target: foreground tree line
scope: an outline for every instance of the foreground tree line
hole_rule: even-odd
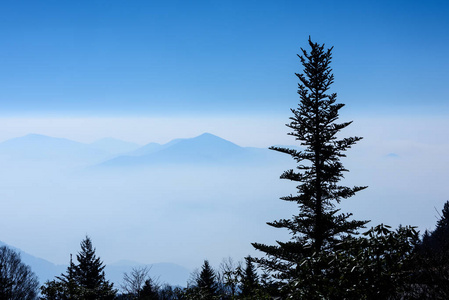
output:
[[[304,72],[296,74],[299,80],[298,91],[300,100],[297,108],[291,110],[293,115],[287,125],[292,130],[291,134],[299,144],[301,150],[278,147],[270,148],[289,155],[298,163],[296,169],[287,170],[280,177],[297,183],[297,193],[280,199],[296,204],[299,209],[291,218],[268,222],[271,227],[287,229],[291,234],[290,240],[272,245],[253,243],[254,247],[266,255],[258,258],[246,257],[244,263],[234,265],[229,260],[216,272],[206,260],[199,271],[193,275],[186,288],[160,285],[150,277],[148,269],[135,269],[129,274],[125,274],[121,294],[105,279],[104,266],[97,256],[88,236],[82,241],[76,264],[71,260],[67,272],[44,284],[41,288],[41,299],[264,299],[449,299],[449,201],[445,204],[435,230],[422,236],[411,226],[401,226],[395,230],[383,223],[366,229],[367,221],[354,219],[350,213],[342,213],[338,207],[340,202],[353,196],[367,187],[363,186],[348,187],[340,184],[346,170],[340,159],[346,156],[346,151],[363,138],[359,137],[340,138],[340,132],[353,122],[338,123],[339,111],[344,105],[336,102],[337,94],[328,92],[334,80],[330,65],[332,58],[332,48],[326,50],[323,45],[312,42],[309,37],[310,52],[303,49],[299,56]],[[9,278],[1,262],[0,286],[5,292],[5,299],[13,299],[18,281]],[[29,296],[19,299],[36,299],[37,291],[33,276],[29,276],[31,286]]]
[[[120,287],[115,287],[107,281],[103,270],[105,266],[96,255],[90,238],[86,237],[81,243],[81,250],[76,257],[77,263],[71,261],[65,273],[40,286],[37,278],[28,266],[21,262],[19,254],[5,246],[0,247],[0,299],[23,300],[61,300],[78,299],[82,300],[99,299],[138,300],[227,299],[449,299],[449,200],[445,204],[435,230],[430,232],[426,231],[420,240],[414,228],[400,227],[396,231],[385,225],[379,225],[365,232],[360,236],[344,242],[333,254],[314,254],[303,259],[304,263],[301,267],[306,272],[311,272],[307,276],[286,278],[288,274],[280,272],[275,274],[256,264],[257,259],[247,256],[243,262],[236,263],[230,258],[224,260],[217,269],[212,268],[206,259],[199,270],[192,273],[186,288],[159,283],[148,267],[135,268],[129,273],[125,273]],[[314,263],[326,264],[326,273],[312,273]]]

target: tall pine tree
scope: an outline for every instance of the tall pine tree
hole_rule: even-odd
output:
[[[331,67],[332,48],[324,50],[324,45],[312,42],[309,37],[310,53],[301,48],[302,55],[298,55],[303,66],[303,74],[296,74],[299,80],[298,91],[300,99],[299,106],[291,111],[293,115],[287,125],[292,131],[290,135],[300,142],[301,150],[278,147],[269,148],[290,155],[297,163],[296,170],[291,169],[284,172],[280,177],[297,183],[297,194],[280,198],[283,200],[296,203],[299,207],[299,212],[290,219],[283,219],[267,223],[272,227],[288,229],[292,235],[291,241],[285,242],[278,241],[277,245],[253,244],[256,249],[266,253],[266,257],[255,260],[263,267],[275,273],[279,279],[301,285],[301,281],[305,284],[305,278],[318,277],[323,278],[326,271],[326,262],[324,255],[333,251],[344,237],[357,233],[357,230],[365,225],[367,221],[350,220],[351,214],[342,212],[335,206],[342,200],[350,197],[367,187],[348,187],[338,184],[346,170],[339,159],[345,156],[344,152],[362,138],[360,137],[338,138],[336,134],[353,122],[337,123],[339,111],[345,104],[336,103],[337,94],[328,92],[334,80]],[[311,288],[318,289],[324,283],[317,280]]]

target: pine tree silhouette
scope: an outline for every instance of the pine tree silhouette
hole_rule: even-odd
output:
[[[341,158],[346,156],[344,152],[361,139],[361,137],[338,138],[338,133],[353,122],[338,123],[339,111],[345,104],[336,103],[337,94],[328,92],[334,80],[330,65],[332,58],[332,48],[325,50],[323,45],[313,42],[309,39],[310,53],[302,48],[302,55],[298,55],[303,67],[303,74],[296,74],[299,80],[298,89],[300,100],[298,107],[290,111],[294,114],[287,125],[292,131],[289,135],[293,136],[300,146],[300,150],[291,149],[282,147],[271,147],[270,149],[290,155],[297,163],[296,170],[291,169],[284,172],[280,177],[297,183],[297,194],[283,197],[280,199],[298,204],[299,211],[289,219],[281,219],[267,224],[276,228],[286,228],[292,235],[291,241],[285,242],[278,241],[276,245],[267,245],[259,243],[252,243],[255,248],[265,253],[267,257],[255,259],[261,266],[277,274],[279,279],[296,280],[300,278],[307,272],[307,276],[322,275],[326,265],[319,259],[307,268],[303,265],[304,259],[331,251],[346,236],[354,234],[368,222],[351,220],[352,213],[340,213],[340,209],[335,207],[342,199],[346,199],[365,188],[364,186],[348,187],[338,184],[347,171],[341,162]]]

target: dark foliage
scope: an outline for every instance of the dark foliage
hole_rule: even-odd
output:
[[[104,266],[99,257],[96,257],[95,250],[92,245],[91,239],[87,236],[81,243],[81,250],[77,256],[78,265],[74,264],[72,258],[66,273],[47,283],[41,287],[42,299],[61,300],[71,299],[94,300],[104,300],[115,299],[117,291],[113,289],[113,284],[108,282],[105,278]]]
[[[158,299],[159,285],[149,276],[150,268],[146,267],[142,267],[138,268],[133,268],[129,274],[127,273],[124,274],[122,288],[129,299]]]
[[[136,299],[141,300],[156,300],[160,299],[159,294],[159,286],[156,284],[154,282],[151,278],[147,279],[146,279],[138,298]]]
[[[3,245],[0,249],[0,299],[17,300],[32,300],[37,299],[39,283],[35,274],[31,271],[30,267],[24,264],[21,260],[20,255],[11,249]]]
[[[311,277],[307,282],[322,282],[321,286],[313,285],[307,289],[301,288],[292,289],[297,293],[294,298],[316,299],[404,299],[405,295],[409,295],[414,274],[415,248],[419,236],[414,227],[400,227],[396,230],[391,230],[389,226],[381,224],[370,229],[361,236],[345,238],[334,250],[326,255],[320,254],[314,255],[302,265],[306,268],[313,269],[314,260],[320,260],[327,265],[326,271],[320,274],[321,278],[317,280],[315,275],[305,274]]]
[[[417,247],[418,256],[416,262],[416,271],[414,299],[449,299],[449,200],[444,205],[443,209],[434,231],[426,231],[420,243]]]
[[[81,250],[77,256],[78,265],[74,266],[75,276],[77,282],[83,287],[87,289],[95,289],[103,283],[104,279],[104,266],[99,257],[96,257],[95,250],[89,237],[86,237],[81,243]]]
[[[210,265],[208,261],[209,260],[205,260],[200,273],[196,280],[196,284],[201,294],[204,299],[209,299],[217,295],[218,293],[218,287],[217,276],[215,272]]]
[[[185,290],[179,287],[173,287],[170,285],[166,284],[160,289],[159,294],[160,300],[180,300],[187,299]]]
[[[250,256],[249,256],[245,258],[246,265],[242,275],[241,284],[241,296],[244,297],[248,297],[256,294],[260,287],[259,284],[259,279],[258,277],[256,268]]]
[[[272,147],[271,149],[290,155],[297,163],[296,171],[292,169],[284,172],[281,177],[298,183],[297,188],[297,195],[290,195],[280,199],[296,203],[299,207],[299,212],[290,219],[283,219],[268,223],[272,227],[288,229],[293,236],[289,242],[279,242],[273,246],[256,243],[252,243],[255,248],[266,253],[266,258],[255,259],[260,265],[276,274],[278,279],[288,282],[306,279],[304,272],[315,275],[315,279],[319,278],[326,268],[325,262],[321,260],[310,260],[315,254],[326,255],[331,252],[342,239],[349,235],[356,234],[358,229],[362,228],[368,221],[362,221],[350,220],[351,214],[345,213],[340,213],[336,206],[343,199],[348,198],[366,187],[348,187],[337,184],[343,177],[343,173],[347,171],[339,160],[345,156],[344,152],[362,138],[356,137],[338,139],[337,134],[352,122],[337,123],[339,111],[344,105],[336,103],[336,93],[327,93],[334,79],[330,66],[332,48],[324,50],[324,45],[312,42],[309,38],[310,53],[302,49],[301,62],[304,68],[304,74],[296,74],[299,79],[298,92],[300,99],[299,107],[291,110],[293,114],[291,121],[287,126],[293,130],[290,134],[299,142],[303,150],[297,150],[279,147]],[[299,285],[308,285],[311,289],[314,284],[319,286],[327,282],[303,282]],[[314,261],[311,269],[302,267],[305,261]]]

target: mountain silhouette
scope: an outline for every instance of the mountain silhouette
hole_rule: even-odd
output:
[[[105,138],[89,144],[82,143],[63,138],[58,138],[37,134],[30,134],[0,143],[0,161],[13,167],[27,168],[39,165],[40,167],[55,166],[60,169],[76,167],[74,168],[130,167],[165,166],[170,165],[174,166],[189,165],[201,166],[208,165],[223,165],[230,166],[258,164],[264,165],[277,162],[281,159],[285,161],[285,157],[279,158],[279,154],[267,149],[244,147],[239,146],[229,141],[209,133],[205,133],[196,137],[180,139],[175,139],[165,144],[150,143],[139,148],[137,144],[126,142],[111,138]]]
[[[63,138],[58,138],[37,134],[29,134],[25,136],[11,139],[0,143],[0,157],[16,160],[43,161],[51,161],[53,162],[61,160],[72,161],[80,161],[90,163],[96,162],[112,157],[110,153],[83,143],[77,142]]]
[[[205,133],[193,138],[175,140],[164,145],[154,144],[150,144],[142,147],[146,149],[138,149],[130,155],[123,155],[107,161],[101,164],[102,167],[112,167],[158,165],[165,165],[170,164],[174,165],[185,164],[205,165],[216,164],[243,164],[252,162],[256,160],[266,153],[266,149],[248,148],[241,147],[231,142],[209,133]]]

